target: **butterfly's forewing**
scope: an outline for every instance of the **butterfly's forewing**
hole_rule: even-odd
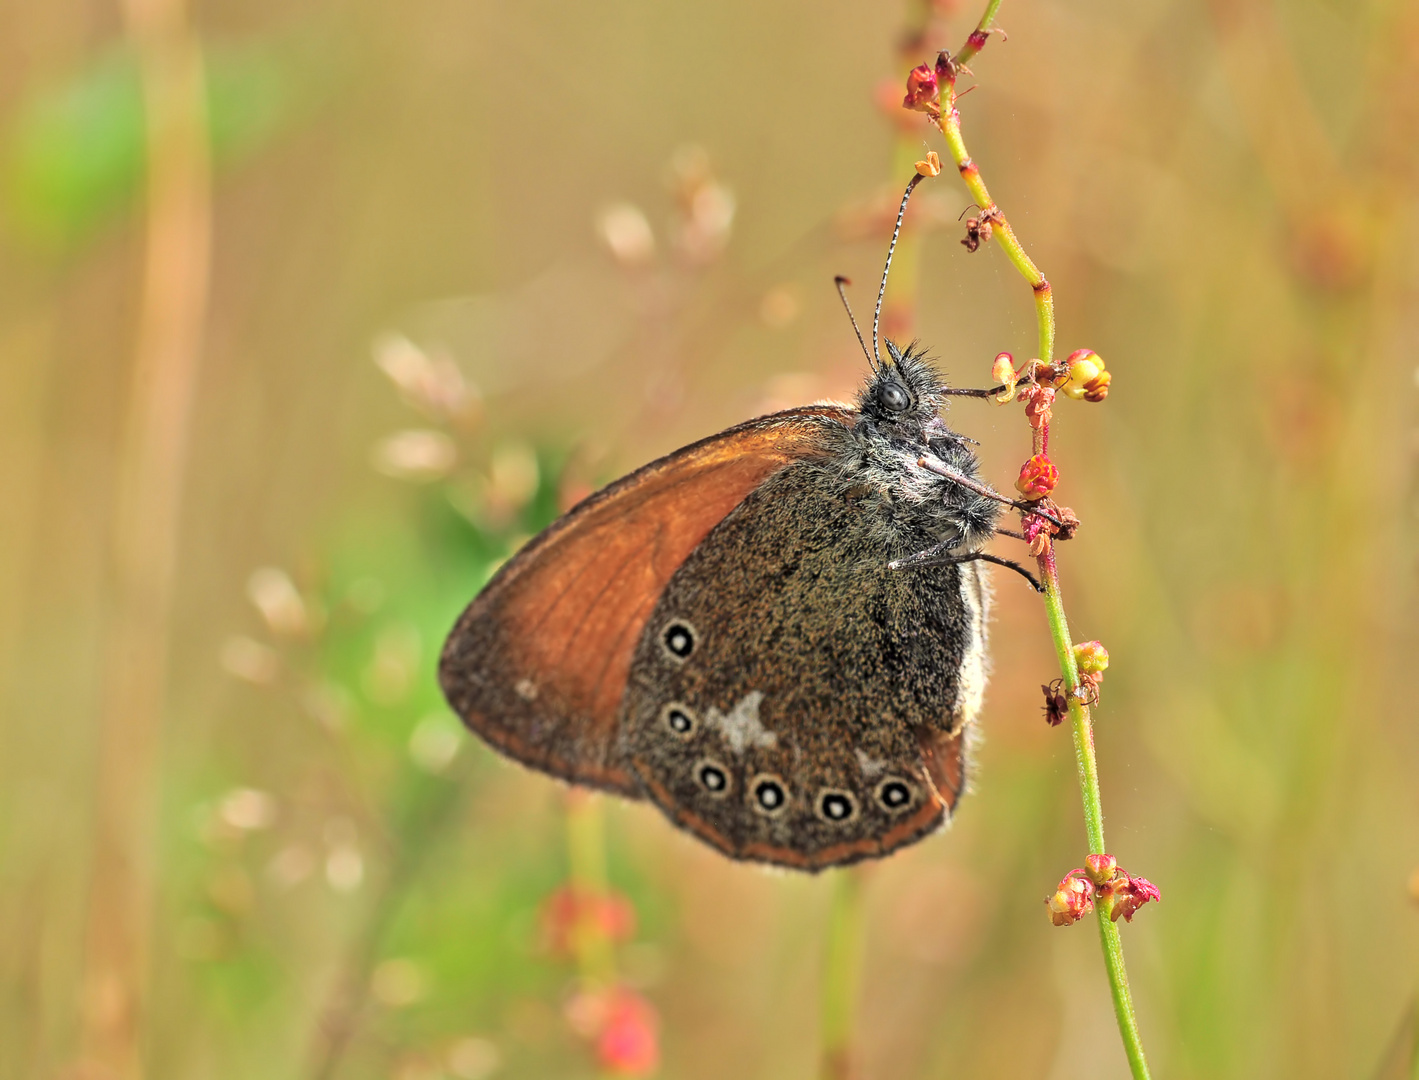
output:
[[[639,798],[641,791],[624,757],[618,722],[633,651],[667,582],[706,535],[753,490],[789,463],[821,454],[824,423],[838,427],[851,413],[828,405],[777,414],[737,426],[643,467],[584,501],[532,541],[501,570],[465,611],[446,642],[439,677],[449,701],[472,729],[511,757],[560,777]]]
[[[632,664],[626,723],[629,759],[652,799],[677,823],[731,856],[811,870],[880,855],[920,838],[941,824],[964,788],[968,731],[983,692],[986,589],[976,563],[899,573],[886,569],[889,559],[929,546],[880,494],[847,485],[835,467],[806,461],[781,472],[757,489],[706,537],[669,581],[649,620]],[[852,453],[845,444],[834,461]]]

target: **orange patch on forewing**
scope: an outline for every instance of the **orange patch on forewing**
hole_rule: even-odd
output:
[[[616,718],[636,645],[667,581],[706,535],[760,483],[785,463],[778,457],[747,456],[711,462],[658,488],[651,498],[611,501],[595,509],[587,526],[553,539],[538,558],[548,569],[513,584],[503,605],[515,663],[539,681],[553,679],[568,705],[598,720]]]
[[[635,793],[629,773],[615,758],[620,707],[636,645],[666,584],[705,536],[757,486],[788,463],[825,453],[823,419],[850,424],[853,413],[837,407],[814,407],[761,418],[692,445],[640,469],[584,501],[529,544],[502,569],[462,615],[445,650],[444,686],[472,728],[511,756],[557,775]],[[524,683],[536,692],[514,716],[494,715],[499,695]],[[574,748],[571,760],[524,735],[525,726],[538,727],[541,743]],[[492,643],[485,657],[460,646],[460,635]]]

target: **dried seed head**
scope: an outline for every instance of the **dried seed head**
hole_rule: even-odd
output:
[[[906,91],[902,104],[903,108],[929,112],[934,109],[939,98],[939,86],[937,72],[930,66],[923,64],[912,69],[907,78]]]
[[[1057,392],[1049,386],[1039,385],[1021,392],[1021,398],[1025,403],[1026,418],[1032,428],[1037,430],[1043,426],[1048,425],[1052,418],[1052,406]]]
[[[1115,877],[1100,889],[1098,893],[1101,905],[1111,920],[1116,922],[1120,917],[1129,922],[1140,907],[1149,902],[1161,900],[1160,891],[1147,879],[1140,877],[1131,877],[1120,868]]]
[[[1060,689],[1062,680],[1056,679],[1052,683],[1041,686],[1044,696],[1044,711],[1047,724],[1052,727],[1059,726],[1067,715],[1067,699]]]
[[[916,172],[925,177],[935,177],[941,174],[942,167],[939,155],[934,151],[929,151],[925,159],[915,163]]]
[[[1013,365],[1013,356],[1008,352],[1002,352],[997,354],[992,367],[992,376],[995,381],[1004,385],[1006,389],[995,397],[997,403],[1006,404],[1015,399],[1018,378]]]

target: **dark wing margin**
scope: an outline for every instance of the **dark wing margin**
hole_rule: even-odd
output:
[[[648,618],[669,579],[712,528],[764,480],[792,462],[826,454],[827,431],[853,423],[857,414],[843,406],[823,405],[774,414],[741,424],[656,460],[587,498],[529,543],[499,571],[462,614],[447,639],[440,662],[439,679],[449,703],[471,729],[509,757],[563,779],[639,798],[642,792],[618,742],[619,717],[632,657]]]

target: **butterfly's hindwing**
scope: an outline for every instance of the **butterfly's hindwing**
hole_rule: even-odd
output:
[[[708,534],[669,581],[647,621],[633,657],[624,710],[624,753],[654,802],[674,821],[732,856],[811,870],[883,854],[933,831],[953,807],[964,783],[966,730],[980,702],[985,621],[983,580],[975,563],[906,573],[887,570],[889,560],[934,542],[906,521],[886,520],[893,508],[846,482],[840,470],[804,461],[769,478]]]

